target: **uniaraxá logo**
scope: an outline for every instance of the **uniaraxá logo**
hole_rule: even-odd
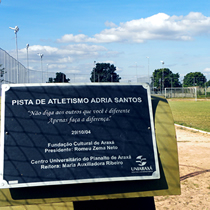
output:
[[[144,166],[147,162],[146,163],[146,158],[143,158],[143,156],[138,156],[136,159],[136,163],[140,166]]]
[[[146,158],[141,155],[136,157],[136,162],[138,166],[136,167],[131,167],[131,173],[144,173],[153,172],[153,169],[151,165],[150,166],[146,166],[147,162]]]

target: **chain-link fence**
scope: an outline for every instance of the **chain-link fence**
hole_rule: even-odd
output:
[[[1,84],[16,83],[44,83],[48,82],[50,77],[55,79],[56,73],[57,72],[44,71],[32,70],[27,68],[10,55],[4,50],[0,48],[0,80]],[[151,76],[128,75],[126,75],[120,74],[121,79],[120,82],[123,83],[146,83],[151,84]],[[65,77],[69,78],[71,83],[90,83],[90,74],[82,74],[68,73]],[[153,94],[157,94],[164,95],[164,92],[160,91],[157,91],[156,88],[151,85],[151,93]]]
[[[57,72],[44,71],[27,69],[27,68],[10,55],[4,50],[0,48],[0,84],[15,83],[45,83],[49,81],[49,78],[55,78]],[[121,79],[120,82],[123,83],[146,83],[150,84],[151,88],[151,94],[165,95],[165,88],[170,86],[170,93],[173,88],[173,80],[169,78],[169,83],[167,87],[165,83],[164,86],[161,79],[159,79],[158,87],[155,86],[153,82],[156,79],[151,76],[130,75],[126,75],[120,74]],[[66,78],[70,78],[70,83],[90,83],[91,71],[90,74],[80,74],[70,73],[66,74]],[[208,87],[200,88],[202,87],[197,87],[198,97],[209,97],[209,91]],[[194,77],[189,79],[193,81],[192,86],[198,86],[199,82],[201,82],[198,78]],[[182,85],[184,87],[184,80]]]
[[[55,77],[55,72],[45,72],[34,70],[29,69],[27,68],[10,55],[4,50],[0,48],[0,78],[1,84],[16,83],[43,83],[47,82],[49,77]]]
[[[1,81],[1,84],[10,83],[44,83],[48,82],[50,77],[54,78],[56,72],[44,71],[40,71],[28,69],[14,58],[5,51],[4,50],[0,48],[0,64],[1,73],[0,77]],[[128,75],[120,75],[121,79],[120,82],[127,83],[150,83],[150,79],[148,76]],[[90,74],[82,74],[68,73],[65,77],[69,78],[71,83],[77,83],[81,82],[86,83],[90,83]]]
[[[0,66],[1,72],[1,83],[26,83],[28,74],[27,68],[26,68],[19,62],[10,55],[5,51],[0,48],[0,62],[1,68]]]

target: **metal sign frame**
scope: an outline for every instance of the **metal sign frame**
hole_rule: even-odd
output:
[[[53,185],[84,183],[106,182],[136,180],[146,180],[159,179],[160,176],[151,100],[150,89],[149,85],[145,84],[97,83],[90,84],[22,84],[2,85],[1,118],[0,173],[0,188],[10,188]],[[32,132],[31,127],[36,127],[40,122],[41,125],[37,131]],[[36,153],[40,154],[33,159],[29,159]],[[56,157],[49,156],[48,153],[53,153]],[[71,138],[74,139],[75,145],[72,145]],[[68,169],[61,164],[68,164]],[[54,163],[49,165],[49,160]],[[75,114],[80,117],[74,118]],[[30,144],[30,137],[33,143]],[[93,148],[97,148],[94,152],[93,153]],[[41,140],[45,138],[45,143]],[[65,154],[71,154],[71,157]],[[40,155],[44,157],[39,159]]]

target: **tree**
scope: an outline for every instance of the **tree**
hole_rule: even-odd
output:
[[[96,63],[96,67],[94,67],[91,73],[90,81],[93,82],[119,82],[121,78],[115,71],[116,71],[116,67],[112,64],[112,65],[109,63]]]
[[[183,85],[185,87],[197,86],[204,87],[204,86],[206,82],[207,81],[205,76],[200,72],[192,72],[188,73],[188,74],[184,76]]]
[[[54,78],[50,77],[48,81],[48,83],[67,83],[71,80],[69,79],[70,78],[66,79],[66,75],[65,74],[61,72],[57,72],[56,75],[56,77]]]
[[[181,87],[181,82],[180,84],[179,77],[180,77],[178,73],[174,74],[170,69],[166,68],[161,68],[163,69],[158,69],[154,70],[152,80],[152,84],[150,84],[160,90],[163,90],[163,88],[170,87]]]
[[[208,82],[207,81],[205,85],[208,87],[210,86],[210,79]]]

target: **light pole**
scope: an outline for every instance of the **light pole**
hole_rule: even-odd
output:
[[[149,72],[149,57],[148,56],[146,57],[148,60],[148,83],[150,83]]]
[[[94,81],[95,83],[95,78],[96,74],[95,76],[96,66],[96,61],[94,61]]]
[[[47,82],[48,80],[48,65],[50,64],[47,64]]]
[[[17,61],[18,63],[18,51],[17,38],[17,33],[19,30],[18,26],[15,26],[15,28],[10,27],[8,27],[14,31],[16,40],[16,49]],[[19,65],[17,62],[17,84],[19,81]]]
[[[28,84],[29,82],[29,66],[28,53],[29,44],[26,44],[27,56],[27,62],[28,76]]]
[[[164,87],[164,61],[160,61],[162,64],[162,93],[163,95]]]
[[[138,80],[137,73],[137,62],[135,62],[136,66],[136,79]],[[138,81],[137,81],[137,82],[138,82]]]
[[[41,60],[41,65],[42,77],[42,84],[43,82],[43,74],[42,61],[42,57],[45,55],[38,53],[36,54],[39,55]]]

